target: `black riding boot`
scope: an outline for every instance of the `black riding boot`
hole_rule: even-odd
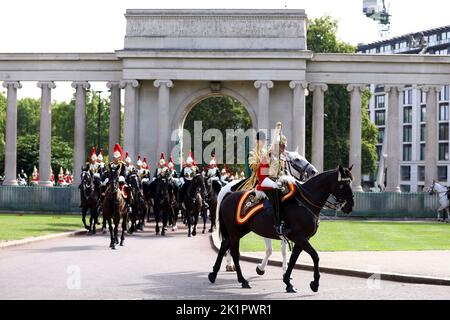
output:
[[[277,235],[285,237],[287,233],[291,232],[290,231],[290,230],[285,228],[284,219],[282,218],[281,205],[281,200],[279,194],[279,190],[277,189],[269,189],[271,190],[266,190],[266,194],[268,197],[270,201],[272,208],[272,215],[274,220],[274,224]]]

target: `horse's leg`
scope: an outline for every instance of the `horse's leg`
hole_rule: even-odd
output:
[[[172,231],[176,231],[177,229],[177,223],[179,211],[178,213],[178,208],[176,205],[174,209],[173,207],[173,224]]]
[[[238,282],[242,284],[242,288],[247,288],[245,289],[251,288],[251,286],[249,282],[244,278],[242,273],[239,261],[240,256],[239,249],[239,240],[238,240],[234,243],[232,245],[230,240],[230,250],[236,270]]]
[[[202,209],[202,213],[203,223],[203,230],[202,232],[204,235],[206,230],[207,216],[208,218],[207,213],[207,209],[206,211],[203,207]]]
[[[197,212],[197,208],[195,208],[193,214],[194,219],[192,235],[195,236],[196,236],[196,229],[198,221],[199,214],[200,214],[198,210]]]
[[[290,277],[293,269],[300,254],[302,250],[302,248],[299,244],[295,243],[290,259],[287,270],[285,273],[283,277],[283,281],[286,285],[286,291],[289,293],[294,293],[298,291],[292,286],[292,285],[290,281]]]
[[[282,245],[281,250],[283,262],[282,261],[283,274],[286,273],[287,267],[287,241],[283,240],[281,242]]]
[[[86,219],[87,209],[88,211],[87,207],[83,207],[82,210],[82,221],[86,230],[90,230],[90,228],[86,223]]]
[[[102,233],[104,234],[106,233],[106,229],[107,219],[106,220],[103,213],[103,209],[102,212]]]
[[[96,222],[98,218],[98,212],[96,207],[95,207],[91,209],[90,216],[90,225],[92,233],[92,234],[96,234]]]
[[[319,257],[317,252],[312,246],[308,240],[307,238],[301,238],[300,243],[301,246],[303,250],[307,252],[311,257],[313,261],[314,265],[314,280],[310,283],[310,287],[313,292],[317,292],[319,287],[320,272],[319,271]]]
[[[227,252],[230,246],[229,241],[230,240],[223,240],[221,243],[221,247],[220,247],[216,261],[213,267],[213,272],[209,273],[208,278],[211,283],[214,283],[216,279],[218,273],[223,259],[223,257]]]
[[[160,216],[160,210],[159,208],[155,208],[155,212],[154,210],[155,216],[155,220],[156,224],[155,227],[155,231],[156,235],[159,235],[160,230],[159,226]]]
[[[124,237],[125,231],[127,228],[127,222],[128,218],[127,214],[124,214],[122,218],[122,228],[121,237],[120,246],[123,246],[125,235]]]
[[[111,241],[110,243],[110,247],[111,249],[115,249],[115,242],[113,233],[112,220],[113,219],[110,218],[106,219],[108,223],[108,226],[110,234]]]
[[[272,248],[272,240],[264,237],[266,248],[265,256],[261,263],[257,265],[256,270],[257,274],[260,275],[264,275],[265,271],[265,268],[267,265],[269,258],[272,254],[273,249]]]
[[[163,223],[162,228],[161,235],[164,236],[165,236],[165,234],[167,227],[167,207],[164,207],[162,214],[162,225]]]
[[[215,223],[215,219],[216,219],[215,215],[216,207],[211,205],[210,206],[210,214],[211,226],[209,232],[210,233],[212,233],[214,231]]]

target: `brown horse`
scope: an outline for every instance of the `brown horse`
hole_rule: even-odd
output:
[[[119,174],[117,170],[112,169],[109,173],[108,178],[109,179],[105,197],[103,201],[103,216],[107,222],[111,237],[110,248],[115,250],[115,245],[118,244],[118,226],[122,218],[122,230],[120,246],[123,246],[124,238],[124,234],[127,228],[128,213],[129,203],[128,203],[131,196],[130,187],[124,186],[122,191],[119,185]],[[128,194],[127,198],[124,197],[123,193]],[[114,223],[114,229],[113,231],[112,223]]]
[[[306,251],[311,257],[314,263],[314,280],[309,284],[312,291],[317,292],[319,287],[319,256],[308,240],[316,234],[319,223],[320,211],[328,201],[329,197],[333,195],[344,213],[352,212],[354,203],[351,185],[352,178],[351,168],[345,169],[340,165],[336,170],[327,171],[312,178],[302,185],[298,184],[293,197],[282,204],[286,223],[290,231],[287,236],[294,244],[287,270],[283,277],[287,292],[297,292],[290,281],[292,271],[301,252]],[[234,192],[225,197],[220,205],[218,230],[220,230],[222,237],[222,243],[213,270],[208,277],[211,283],[215,282],[224,255],[229,248],[236,268],[238,282],[245,288],[251,288],[249,282],[243,277],[239,262],[239,245],[240,239],[251,231],[263,237],[273,239],[279,239],[275,231],[272,214],[267,210],[255,215],[245,223],[239,225],[236,221],[236,208],[243,192]],[[271,204],[265,201],[264,208]]]

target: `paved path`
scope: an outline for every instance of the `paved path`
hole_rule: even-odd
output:
[[[321,266],[326,266],[349,269],[357,269],[372,272],[405,274],[429,277],[435,277],[443,279],[450,279],[450,250],[443,250],[441,251],[400,251],[378,252],[319,252]],[[312,261],[309,255],[302,253],[299,259],[299,263],[312,265]],[[263,252],[251,252],[244,254],[261,258],[265,255]],[[280,252],[274,252],[271,258],[282,261],[282,256]],[[290,253],[287,254],[289,259]]]
[[[234,273],[221,272],[215,284],[210,284],[207,279],[207,274],[211,269],[216,253],[211,249],[209,235],[200,234],[193,238],[187,238],[185,230],[170,233],[164,238],[148,231],[126,238],[125,247],[120,247],[115,251],[110,250],[108,237],[103,235],[74,237],[57,239],[0,250],[0,299],[205,299],[450,299],[450,291],[448,287],[405,284],[385,281],[373,282],[358,278],[322,274],[320,293],[312,293],[309,288],[309,283],[312,279],[312,272],[293,270],[294,284],[299,290],[299,294],[286,294],[281,279],[281,268],[268,266],[266,274],[261,278],[255,274],[255,264],[243,262],[242,267],[245,275],[251,282],[253,289],[247,290],[240,288]],[[80,285],[78,290],[74,276],[79,271]]]

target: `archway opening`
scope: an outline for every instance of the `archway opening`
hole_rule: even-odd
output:
[[[182,153],[182,159],[186,159],[190,151],[192,151],[197,164],[205,169],[214,155],[218,165],[222,168],[224,163],[229,173],[235,175],[246,171],[246,163],[248,151],[253,142],[253,123],[252,118],[246,107],[242,102],[235,98],[227,95],[208,95],[192,103],[188,109],[181,125],[183,132],[181,137]]]

